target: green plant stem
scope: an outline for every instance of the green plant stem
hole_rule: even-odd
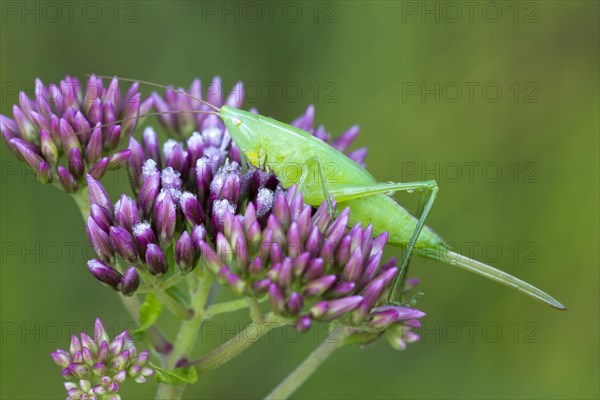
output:
[[[82,188],[77,192],[71,195],[77,205],[85,224],[89,215],[90,211],[89,191],[87,186]]]
[[[262,323],[265,321],[265,317],[260,307],[260,305],[256,298],[252,297],[246,297],[246,300],[248,304],[250,312],[250,316],[253,322],[258,323]]]
[[[351,333],[348,328],[341,328],[338,332],[329,337],[310,354],[307,358],[274,389],[265,398],[265,400],[286,399],[294,393],[316,370],[334,351],[342,347],[346,344],[346,340]]]
[[[186,364],[194,366],[199,373],[215,369],[224,364],[242,352],[256,342],[269,331],[273,329],[287,324],[287,320],[274,314],[270,313],[265,316],[264,321],[259,323],[253,322],[231,339],[204,356],[197,360]]]
[[[164,290],[160,289],[157,283],[155,287],[154,282],[156,281],[155,277],[138,267],[138,272],[141,277],[149,286],[149,291],[158,299],[159,299],[164,306],[179,319],[186,320],[192,319],[196,311],[192,308],[187,308],[172,297]]]
[[[189,279],[190,284],[191,304],[194,314],[192,318],[182,322],[174,344],[174,347],[165,365],[166,369],[172,369],[178,366],[178,363],[187,361],[190,356],[196,342],[198,334],[205,317],[204,313],[207,300],[214,278],[205,266],[200,265],[195,269],[196,274]],[[185,389],[185,385],[176,386],[164,384],[160,384],[156,394],[156,399],[180,399]]]
[[[246,298],[241,299],[223,302],[212,305],[208,307],[205,313],[206,318],[210,318],[217,315],[233,312],[248,308],[250,306]],[[267,299],[267,296],[263,297],[263,298],[256,300],[259,304]]]

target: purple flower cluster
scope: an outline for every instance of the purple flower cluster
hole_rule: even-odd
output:
[[[93,338],[82,332],[79,337],[73,334],[69,350],[58,349],[51,355],[55,363],[62,368],[62,376],[66,379],[65,386],[67,391],[68,399],[104,399],[119,400],[121,396],[117,394],[120,386],[128,376],[139,383],[145,382],[147,377],[152,375],[154,371],[148,366],[149,351],[138,352],[128,332],[124,331],[111,341],[100,319],[96,319]]]
[[[393,324],[402,325],[406,321],[413,327],[418,325],[417,319],[423,316],[423,312],[407,307],[384,306],[386,295],[398,270],[394,259],[382,264],[383,250],[389,236],[385,233],[373,239],[372,225],[364,228],[359,224],[347,230],[350,208],[345,208],[335,219],[330,216],[325,201],[316,211],[302,202],[302,195],[293,187],[285,191],[261,188],[255,200],[247,202],[244,212],[235,213],[236,206],[227,199],[224,207],[213,206],[213,219],[221,220],[213,245],[201,241],[201,254],[208,268],[235,291],[246,296],[269,296],[271,307],[277,314],[294,319],[296,327],[301,330],[309,329],[313,321],[330,321],[347,315],[347,323],[356,326],[364,326],[376,331],[382,331]]]
[[[31,100],[24,91],[19,94],[20,106],[13,105],[13,119],[5,116],[0,116],[0,128],[3,138],[13,153],[32,168],[41,182],[46,183],[57,180],[60,187],[70,193],[77,191],[80,185],[86,183],[83,179],[86,172],[97,179],[103,176],[107,169],[115,169],[124,165],[130,154],[129,150],[114,151],[118,145],[121,137],[130,135],[136,127],[138,115],[145,113],[152,107],[152,98],[142,101],[137,84],[130,85],[122,99],[118,80],[114,78],[106,88],[101,79],[91,76],[87,82],[86,87],[82,88],[78,80],[67,76],[59,85],[53,84],[46,86],[38,79],[35,85],[35,99]],[[123,119],[122,123],[111,123]]]
[[[394,347],[400,348],[419,337],[412,331],[424,313],[412,308],[386,305],[385,298],[398,271],[395,259],[382,264],[383,249],[387,242],[387,233],[373,238],[373,227],[358,224],[348,229],[350,209],[343,209],[334,219],[324,202],[317,210],[303,202],[301,193],[292,188],[284,190],[274,175],[251,166],[243,168],[240,152],[220,119],[215,115],[186,112],[207,110],[205,105],[171,88],[142,101],[134,83],[122,100],[116,78],[105,88],[100,80],[92,76],[87,87],[96,88],[96,97],[83,99],[78,81],[68,77],[57,87],[47,88],[50,93],[59,93],[58,100],[32,102],[22,94],[21,106],[14,109],[14,120],[2,116],[2,133],[10,148],[36,170],[41,180],[48,182],[54,177],[51,166],[55,166],[59,182],[66,191],[73,192],[82,184],[88,184],[91,207],[85,230],[98,258],[88,261],[89,271],[100,281],[127,296],[133,295],[144,279],[162,280],[174,274],[187,274],[201,262],[239,295],[269,298],[273,312],[291,319],[299,330],[308,330],[313,322],[340,319],[362,331],[378,335],[386,331]],[[313,105],[291,124],[309,132],[364,165],[367,149],[349,150],[359,131],[355,125],[334,140],[323,126],[315,127]],[[114,205],[99,180],[106,169],[126,166],[134,196],[122,195]],[[139,116],[151,108],[160,113],[159,121],[172,137],[161,146],[156,132],[150,127],[145,128],[139,141],[131,135]],[[215,78],[209,86],[207,101],[217,106],[226,105],[241,107],[244,87],[239,82],[224,101],[220,78]],[[202,84],[195,79],[188,93],[202,99]],[[128,148],[114,152],[123,134],[129,137]],[[61,155],[67,158],[66,167],[57,164]],[[104,126],[120,118],[128,119],[120,124]]]

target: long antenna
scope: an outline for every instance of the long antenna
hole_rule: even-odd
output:
[[[103,124],[99,126],[90,127],[89,131],[92,131],[97,128],[102,128],[114,125],[131,120],[135,120],[139,118],[150,116],[156,116],[170,114],[182,114],[186,113],[195,114],[210,114],[219,117],[217,113],[211,111],[195,110],[175,110],[171,111],[167,111],[150,113],[142,114],[118,120],[108,123]],[[80,131],[75,132],[75,136],[88,130],[88,129]]]
[[[192,99],[197,101],[211,108],[217,112],[221,111],[219,108],[206,101],[191,95],[185,91],[172,88],[165,85],[159,84],[153,82],[136,79],[126,78],[115,76],[113,76],[119,80],[127,82],[137,82],[151,86],[162,88],[167,90],[171,90]],[[96,77],[108,79],[114,78],[110,76],[104,75],[95,75]],[[86,74],[87,78],[93,75],[91,74]]]

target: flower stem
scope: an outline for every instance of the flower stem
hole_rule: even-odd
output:
[[[265,316],[264,321],[259,323],[253,322],[231,339],[204,356],[197,360],[187,364],[195,367],[198,373],[200,373],[214,369],[224,364],[242,352],[256,342],[269,331],[273,329],[287,324],[287,320],[271,313]]]
[[[240,310],[248,308],[249,304],[246,298],[241,299],[233,300],[215,304],[208,307],[205,314],[207,318],[226,313],[234,312]],[[257,300],[259,304],[269,297],[266,296]]]
[[[210,289],[214,280],[214,276],[210,273],[206,267],[200,265],[195,269],[196,274],[189,281],[190,285],[191,305],[195,315],[190,319],[182,322],[176,339],[174,343],[174,347],[166,363],[165,368],[172,369],[178,367],[181,362],[186,362],[197,340],[198,333],[205,318],[205,307]],[[180,399],[186,386],[184,385],[175,386],[164,384],[160,384],[156,395],[156,399],[170,399],[168,400]]]
[[[82,188],[77,192],[71,195],[77,205],[80,212],[85,223],[86,222],[90,212],[90,208],[89,193],[87,185],[86,187]]]
[[[342,347],[346,344],[346,340],[351,333],[349,329],[345,328],[341,328],[335,333],[329,337],[318,347],[291,373],[275,388],[265,398],[265,400],[286,399],[290,397],[316,370],[334,351]]]

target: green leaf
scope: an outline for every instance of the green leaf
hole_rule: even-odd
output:
[[[194,367],[190,367],[182,368],[178,368],[169,371],[161,368],[151,363],[152,368],[156,371],[156,378],[157,382],[161,383],[165,383],[171,385],[175,385],[194,384],[197,380],[197,373]]]
[[[147,293],[145,301],[141,306],[139,311],[140,321],[140,325],[137,331],[140,332],[144,331],[154,324],[157,320],[162,312],[163,306],[161,302],[151,293]]]

